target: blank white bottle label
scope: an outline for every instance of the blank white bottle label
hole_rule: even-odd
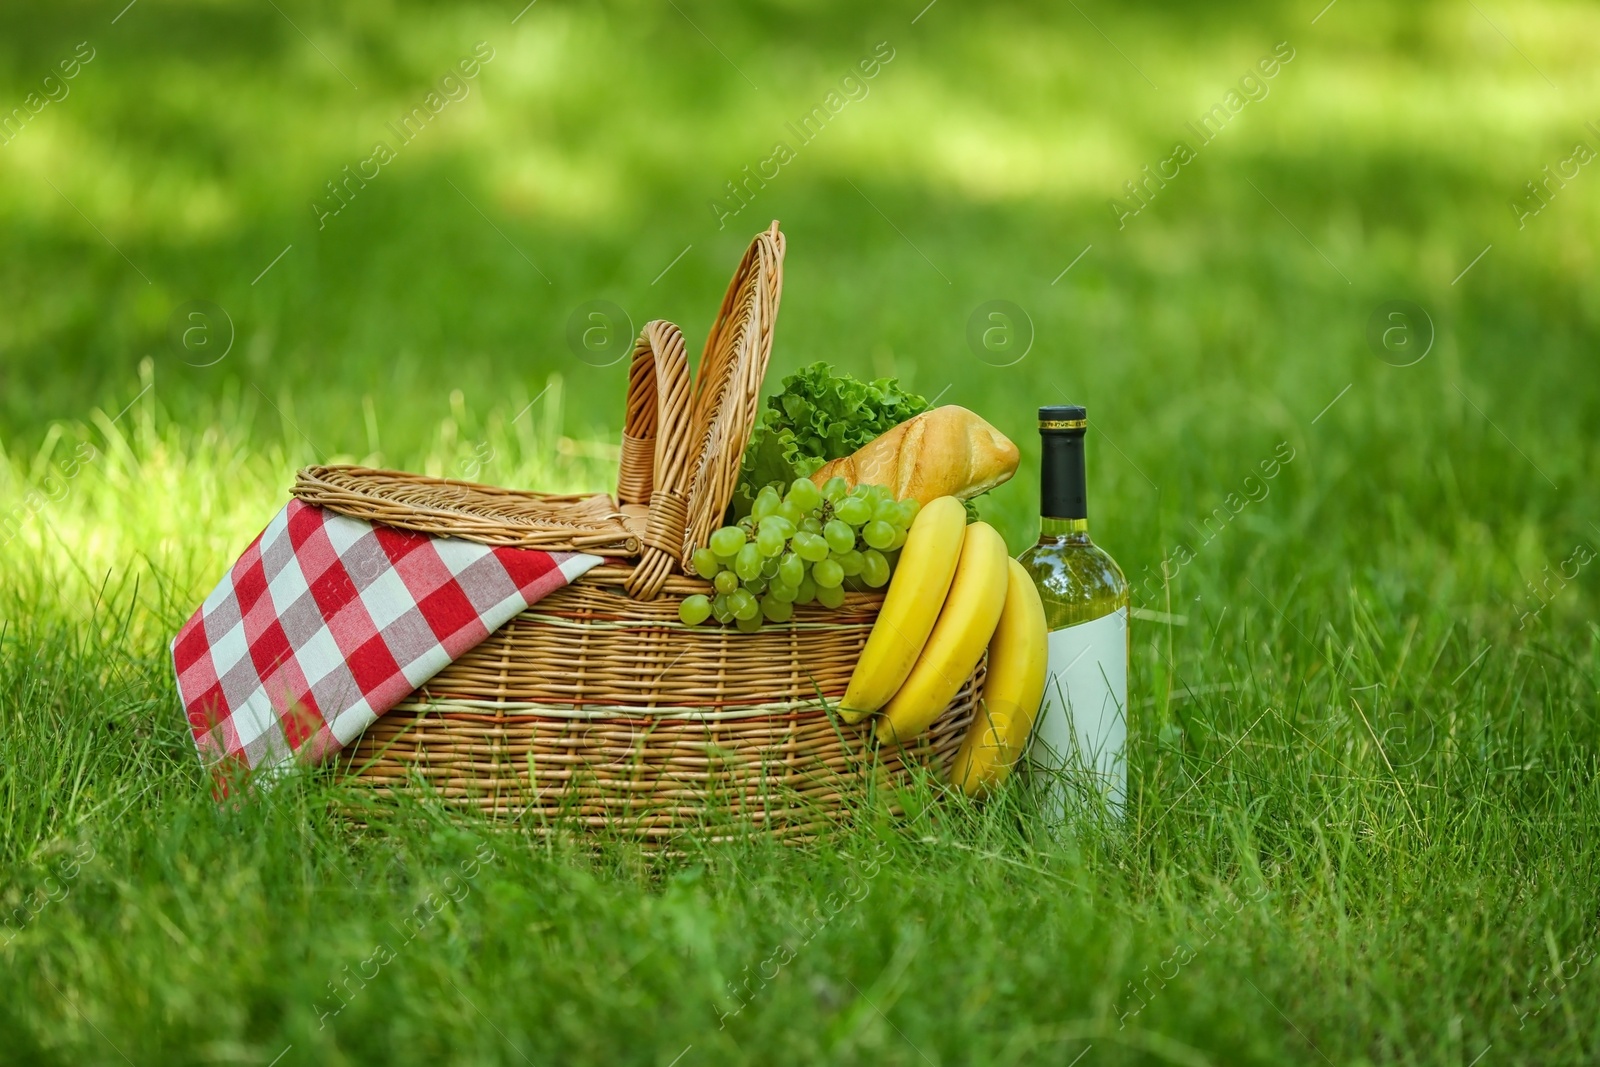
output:
[[[1127,611],[1125,607],[1101,618],[1048,633],[1048,675],[1043,703],[1029,752],[1029,761],[1053,780],[1047,792],[1047,813],[1053,822],[1063,822],[1071,811],[1082,807],[1091,791],[1104,798],[1111,811],[1120,814],[1125,800],[1127,767],[1125,758],[1128,654]]]

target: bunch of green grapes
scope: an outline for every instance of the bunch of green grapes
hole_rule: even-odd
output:
[[[681,601],[679,613],[684,624],[697,625],[713,617],[720,623],[734,622],[742,632],[758,631],[765,619],[781,623],[790,620],[795,604],[819,603],[831,609],[843,604],[846,586],[880,588],[889,581],[892,555],[903,545],[920,506],[916,500],[896,501],[889,490],[881,486],[858,486],[851,490],[844,478],[834,477],[819,488],[808,478],[799,478],[782,494],[774,483],[760,491],[750,515],[712,533],[708,546],[694,551],[691,562],[694,572],[714,585],[714,595],[694,594]]]

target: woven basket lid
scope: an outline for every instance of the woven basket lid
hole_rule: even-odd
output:
[[[641,600],[654,597],[672,571],[685,569],[690,554],[721,523],[729,505],[757,413],[781,294],[784,239],[776,221],[753,239],[729,285],[691,384],[680,330],[658,319],[647,324],[636,342],[630,372],[617,497],[536,493],[349,465],[310,466],[299,471],[291,494],[304,502],[356,518],[407,530],[501,546],[580,551],[639,559],[626,588]]]
[[[298,500],[347,516],[400,529],[500,546],[589,552],[612,556],[637,556],[643,547],[639,535],[613,500],[604,494],[572,495],[529,493],[457,480],[433,478],[410,473],[348,465],[320,465],[300,469],[291,492]]]

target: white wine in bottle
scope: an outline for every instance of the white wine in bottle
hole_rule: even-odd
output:
[[[1075,812],[1100,807],[1120,815],[1126,794],[1127,681],[1130,646],[1128,627],[1129,591],[1124,575],[1113,559],[1090,540],[1087,518],[1084,443],[1087,424],[1085,407],[1053,406],[1039,408],[1041,443],[1041,540],[1019,558],[1042,595],[1048,629],[1048,675],[1045,695],[1029,751],[1029,763],[1050,782],[1045,794],[1047,815],[1058,824]]]

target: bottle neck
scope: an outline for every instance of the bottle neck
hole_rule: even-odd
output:
[[[1051,533],[1054,525],[1077,523],[1078,527],[1058,529],[1057,533],[1087,533],[1086,479],[1084,449],[1084,429],[1078,428],[1064,431],[1047,430],[1041,431],[1041,513],[1046,534]]]
[[[1067,519],[1046,516],[1041,518],[1041,539],[1046,539],[1085,543],[1089,542],[1088,523],[1087,518]]]

